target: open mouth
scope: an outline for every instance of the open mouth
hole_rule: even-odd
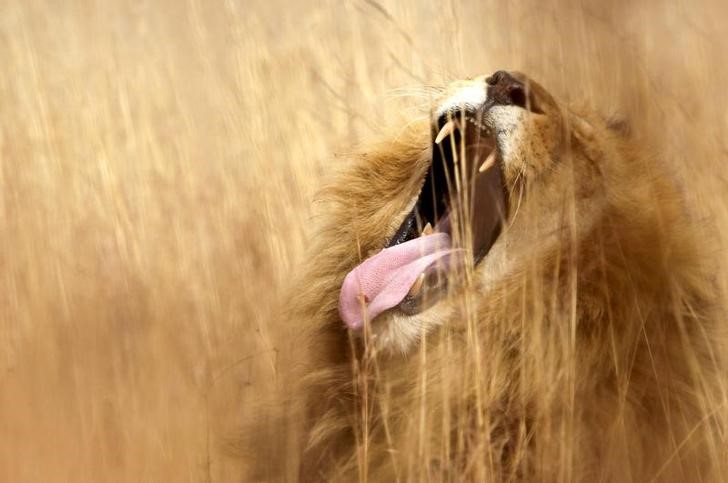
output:
[[[487,254],[499,235],[507,214],[507,197],[500,157],[493,134],[482,122],[484,109],[463,108],[441,114],[432,127],[432,162],[413,207],[384,249],[355,268],[345,279],[340,298],[340,314],[349,327],[355,329],[387,310],[398,309],[410,316],[430,307],[466,279],[468,270],[479,263]]]
[[[483,110],[463,109],[442,114],[433,126],[432,162],[414,207],[404,220],[386,247],[391,248],[437,234],[447,234],[446,241],[434,253],[447,252],[422,271],[398,306],[406,314],[415,314],[433,305],[446,293],[448,288],[460,283],[466,275],[467,269],[476,265],[486,256],[499,235],[507,214],[507,194],[503,176],[502,165],[493,134],[482,122]]]
[[[412,315],[429,308],[446,295],[450,289],[462,285],[474,267],[486,257],[500,234],[508,213],[508,191],[504,181],[502,156],[493,131],[486,122],[491,108],[499,105],[512,106],[541,115],[541,107],[526,84],[516,76],[504,71],[499,71],[486,79],[487,93],[476,102],[449,108],[436,119],[432,126],[432,161],[412,210],[405,218],[385,248],[356,267],[345,277],[339,297],[339,313],[350,329],[360,329],[366,320],[371,320],[386,311],[395,310]]]

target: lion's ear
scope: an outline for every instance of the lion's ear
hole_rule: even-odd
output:
[[[607,127],[614,132],[622,136],[627,136],[631,134],[631,126],[629,122],[625,117],[618,115],[613,115],[605,120]]]

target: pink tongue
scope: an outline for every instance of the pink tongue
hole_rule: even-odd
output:
[[[438,259],[453,252],[448,234],[443,233],[436,233],[420,237],[383,250],[365,261],[348,273],[344,280],[340,294],[339,305],[340,316],[350,329],[358,329],[362,327],[365,318],[371,320],[382,312],[399,304],[406,296],[420,274]]]

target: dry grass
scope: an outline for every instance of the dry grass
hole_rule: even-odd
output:
[[[243,416],[275,386],[278,377],[294,364],[287,349],[298,328],[276,325],[281,296],[306,247],[313,195],[336,153],[376,132],[378,121],[404,107],[428,101],[419,87],[499,68],[518,68],[566,98],[585,98],[602,109],[631,115],[635,128],[664,148],[665,158],[685,180],[686,193],[701,215],[716,222],[722,240],[728,240],[727,175],[728,3],[720,0],[613,2],[582,1],[462,2],[353,0],[345,2],[223,1],[68,1],[8,0],[0,8],[0,93],[0,286],[0,480],[9,481],[239,481],[246,462],[226,451],[226,442]],[[719,251],[715,263],[724,263],[727,252]]]

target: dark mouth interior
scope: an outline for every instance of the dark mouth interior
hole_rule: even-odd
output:
[[[393,246],[420,236],[424,226],[430,224],[437,231],[453,235],[450,222],[453,209],[459,209],[459,216],[463,223],[467,223],[470,233],[474,265],[485,256],[497,237],[506,214],[506,198],[500,160],[496,160],[492,167],[484,172],[479,172],[480,165],[493,153],[497,156],[494,139],[477,120],[478,112],[444,113],[433,126],[433,139],[450,119],[463,127],[455,129],[450,136],[438,144],[432,143],[432,162],[415,205],[390,241],[389,246]],[[456,177],[460,178],[460,192],[456,188]],[[462,210],[464,200],[468,201],[469,209]],[[461,146],[464,138],[467,146]]]
[[[462,111],[443,114],[433,126],[432,162],[414,207],[404,220],[387,246],[394,246],[421,236],[424,228],[428,224],[437,232],[448,233],[455,244],[472,251],[472,265],[477,265],[487,254],[500,233],[507,213],[507,198],[501,164],[493,136],[477,120],[482,111]],[[424,308],[422,296],[409,295],[399,307],[406,312],[414,313]],[[454,121],[458,127],[445,139],[438,144],[433,140],[448,121]],[[446,285],[438,273],[436,277],[429,277],[429,289],[441,289]],[[491,162],[485,164],[490,167],[481,172],[480,168],[489,157]],[[458,219],[459,223],[453,224],[452,219]]]
[[[431,165],[413,210],[406,218],[387,246],[393,246],[415,238],[419,237],[422,229],[428,223],[434,227],[449,210],[452,199],[450,193],[455,174],[453,149],[452,142],[446,142],[436,145],[433,141],[432,151],[433,155]],[[437,132],[443,127],[447,120],[442,117],[437,124],[437,128],[433,130],[433,139]],[[452,133],[457,139],[455,143],[456,147],[461,137],[460,131]]]

